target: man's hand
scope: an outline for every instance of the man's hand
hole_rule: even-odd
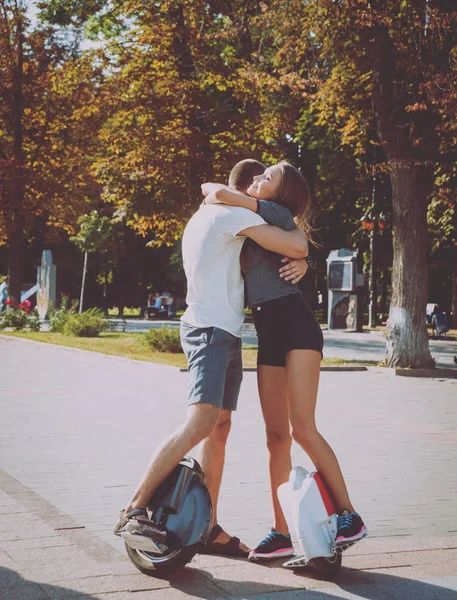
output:
[[[280,277],[286,281],[290,281],[293,285],[297,283],[303,278],[307,271],[309,267],[307,260],[305,258],[297,259],[293,259],[286,257],[284,257],[281,262],[286,263],[284,266],[279,269]]]

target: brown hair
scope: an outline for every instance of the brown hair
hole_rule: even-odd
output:
[[[246,159],[237,163],[231,170],[229,178],[229,186],[234,188],[239,191],[245,191],[253,181],[254,176],[262,174],[266,169],[265,165],[254,159]]]
[[[311,196],[309,186],[305,178],[297,168],[285,161],[281,161],[278,165],[281,171],[281,180],[277,196],[274,198],[278,203],[284,205],[290,210],[295,219],[297,226],[304,230],[309,240],[315,244],[312,233],[314,230],[311,223]]]

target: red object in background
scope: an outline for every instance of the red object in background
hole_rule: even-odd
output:
[[[362,228],[366,230],[373,230],[375,226],[375,224],[374,220],[370,217],[366,215],[361,219]]]
[[[18,304],[18,309],[23,310],[27,315],[30,311],[31,307],[31,303],[29,300],[25,300],[24,302]]]

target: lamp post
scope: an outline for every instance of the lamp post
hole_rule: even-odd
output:
[[[370,239],[370,259],[369,282],[369,302],[368,327],[375,327],[377,318],[377,272],[375,235],[376,231],[383,231],[386,226],[386,221],[384,216],[381,212],[377,217],[374,217],[370,214],[364,215],[361,220],[362,229],[369,231]]]

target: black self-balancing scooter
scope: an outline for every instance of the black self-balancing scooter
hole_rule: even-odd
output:
[[[162,544],[141,536],[121,534],[125,542],[127,554],[134,565],[143,573],[157,577],[168,575],[184,566],[206,545],[212,526],[213,511],[210,495],[204,481],[203,471],[197,461],[190,457],[185,457],[159,487],[153,495],[148,505],[149,517],[167,534],[166,543]]]

